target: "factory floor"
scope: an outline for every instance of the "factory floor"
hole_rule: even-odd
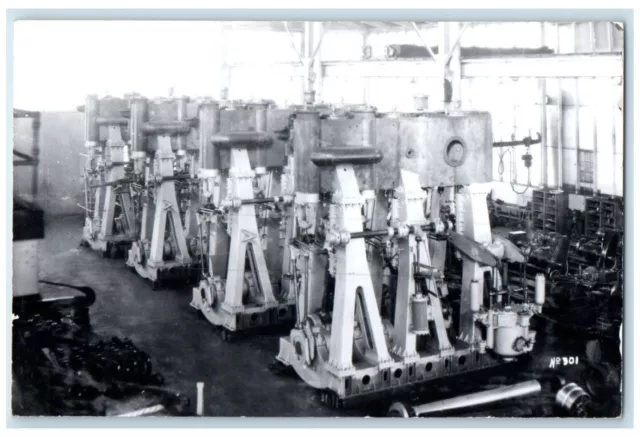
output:
[[[47,219],[45,238],[39,248],[40,278],[72,285],[88,285],[96,291],[97,299],[90,311],[91,323],[97,334],[127,337],[152,357],[153,366],[165,376],[165,386],[188,395],[195,404],[197,382],[204,382],[204,415],[230,417],[246,416],[307,417],[362,416],[377,414],[362,407],[350,410],[332,410],[320,404],[318,392],[294,377],[276,375],[268,369],[278,351],[278,334],[252,336],[229,343],[223,342],[217,332],[190,307],[191,288],[152,290],[150,283],[128,270],[123,259],[106,259],[79,244],[83,221],[82,217],[62,217]],[[582,362],[578,365],[548,369],[551,358],[574,356],[583,348],[575,339],[561,339],[554,334],[552,326],[542,325],[533,359],[522,369],[507,377],[499,371],[473,381],[475,389],[493,388],[512,380],[524,380],[539,376],[544,371],[557,372],[575,381],[582,370]],[[509,402],[490,410],[476,411],[474,415],[509,416],[555,416],[551,401],[546,409],[539,399],[534,397]],[[14,384],[13,397],[13,414],[18,415],[38,415],[36,403],[29,399],[28,390],[22,390]],[[468,379],[461,379],[439,384],[433,389],[439,398],[456,395],[461,390],[469,391]]]

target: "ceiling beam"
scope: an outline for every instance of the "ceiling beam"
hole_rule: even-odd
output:
[[[382,22],[381,22],[361,21],[360,23],[361,23],[371,28],[375,29],[384,30],[388,30],[389,28],[390,27]]]

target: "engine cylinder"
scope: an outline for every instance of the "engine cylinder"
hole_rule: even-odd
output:
[[[311,163],[310,157],[312,153],[318,151],[320,147],[320,141],[321,125],[319,113],[315,111],[301,111],[296,114],[296,118],[293,129],[294,180],[295,192],[318,193],[320,188],[320,169]]]
[[[98,96],[94,94],[87,96],[84,109],[85,119],[85,141],[88,143],[97,143],[99,140],[99,126],[97,123],[97,119],[99,115],[99,108],[100,106]]]
[[[182,121],[186,120],[187,116],[187,106],[190,98],[184,96],[176,99],[177,111],[177,117],[178,121]],[[186,151],[187,145],[187,139],[185,135],[179,135],[176,140],[176,144],[177,150],[182,152]]]
[[[375,147],[376,143],[376,129],[375,125],[376,121],[376,113],[374,109],[366,107],[353,111],[354,116],[359,119],[361,132],[361,143],[362,147]],[[368,166],[359,173],[363,178],[362,182],[365,187],[369,187],[373,186],[374,175],[373,166]]]
[[[412,333],[420,335],[424,335],[429,333],[428,318],[428,300],[426,296],[421,295],[417,295],[413,297],[411,304],[412,316]]]
[[[255,114],[256,132],[267,132],[267,111],[268,103],[261,102],[250,105],[255,110]],[[256,158],[255,167],[266,167],[267,163],[266,157],[267,155],[267,150],[264,148],[259,148],[255,150],[255,160]]]
[[[142,129],[143,125],[148,120],[148,100],[143,97],[134,97],[130,103],[130,139],[132,155],[135,159],[135,154],[138,152],[147,152],[147,139]]]
[[[202,169],[211,170],[217,169],[219,165],[219,153],[212,141],[214,134],[218,133],[220,129],[220,111],[219,106],[214,100],[206,100],[199,105],[198,115],[199,121],[199,136],[200,158],[200,165]]]

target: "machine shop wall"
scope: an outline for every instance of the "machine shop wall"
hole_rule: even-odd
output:
[[[41,134],[40,194],[50,196],[43,200],[46,211],[51,214],[81,212],[72,200],[81,190],[80,184],[73,193],[69,184],[58,180],[62,159],[78,164],[79,171],[68,177],[79,184],[82,158],[82,114],[69,112],[83,102],[87,91],[117,95],[134,91],[153,97],[167,93],[168,84],[175,84],[174,94],[218,96],[222,81],[220,63],[228,63],[229,99],[273,98],[280,106],[302,102],[303,80],[296,53],[286,32],[243,30],[228,32],[221,43],[219,30],[213,22],[171,23],[180,32],[169,32],[165,23],[130,23],[129,27],[146,36],[145,49],[156,62],[143,64],[133,51],[120,49],[128,46],[127,32],[105,31],[105,22],[83,23],[87,41],[77,41],[76,24],[67,22],[47,22],[46,38],[34,38],[32,30],[22,32],[33,37],[20,37],[19,27],[28,24],[17,22],[14,43],[14,69],[27,73],[14,77],[14,106],[19,109],[58,111],[44,113]],[[588,189],[593,187],[605,194],[623,195],[623,145],[622,78],[599,78],[546,78],[546,183],[553,188],[558,185],[555,170],[558,146],[562,148],[562,185],[571,190],[578,184]],[[546,24],[536,23],[477,23],[468,27],[461,40],[462,47],[512,48],[548,47],[559,53],[618,52],[622,47],[622,32],[614,29],[610,23]],[[462,109],[486,110],[492,113],[494,141],[517,139],[542,131],[542,79],[488,77],[484,78],[463,78],[461,84]],[[369,77],[325,75],[316,79],[318,101],[341,103],[370,103],[382,111],[413,110],[415,94],[431,94],[440,84],[436,77]],[[421,44],[412,28],[393,32],[332,29],[328,26],[318,56],[325,61],[361,62],[363,44],[372,46],[372,58],[384,59],[384,47],[389,44]],[[515,174],[516,190],[521,191],[528,178],[522,159],[525,147],[517,147],[514,153],[494,150],[494,195],[508,202],[525,204],[531,194],[531,189],[523,195],[514,194],[510,182]],[[531,182],[534,188],[543,184],[541,147],[533,145],[532,152]],[[28,190],[28,169],[18,169],[14,178],[17,190]],[[435,46],[438,42],[438,28],[433,26],[424,30],[423,37]],[[298,52],[302,46],[302,34],[294,33],[293,45]],[[59,134],[46,125],[54,121],[65,128]],[[49,150],[67,141],[69,150]],[[70,55],[86,47],[86,54],[80,58]]]
[[[217,97],[220,87],[220,63],[219,30],[217,23],[208,22],[60,21],[16,21],[14,25],[14,49],[13,108],[43,112],[40,133],[40,163],[38,167],[38,200],[47,215],[83,214],[77,203],[83,204],[81,175],[84,163],[83,115],[76,111],[76,107],[83,104],[88,93],[119,95],[135,91],[149,97],[166,96],[173,86],[173,95],[203,96],[208,95]],[[17,120],[14,124],[15,149],[30,153],[31,124],[30,120]],[[31,191],[31,167],[15,167],[14,172],[14,191],[27,196]],[[131,43],[133,37],[142,46],[134,48]]]
[[[87,93],[120,95],[136,92],[149,97],[166,96],[172,86],[174,95],[202,96],[206,95],[217,96],[220,88],[220,30],[217,22],[155,21],[18,21],[14,23],[13,99],[14,107],[27,110],[71,111],[83,103]]]
[[[557,150],[562,147],[562,187],[572,192],[576,192],[576,187],[612,195],[622,195],[623,179],[622,110],[622,77],[606,78],[573,77],[540,79],[532,77],[508,78],[497,71],[495,77],[463,78],[461,84],[462,109],[491,111],[493,121],[494,141],[507,141],[541,133],[546,139],[546,148],[536,144],[530,148],[533,159],[530,175],[531,186],[557,187]],[[623,33],[608,22],[579,23],[475,23],[468,27],[461,40],[462,48],[477,47],[495,49],[539,49],[557,53],[614,53],[622,51]],[[431,95],[439,83],[435,77],[365,77],[324,75],[318,98],[324,102],[347,103],[368,102],[382,111],[414,110],[413,96],[417,94]],[[412,28],[408,27],[404,30],[359,32],[354,30],[327,31],[320,52],[321,59],[329,61],[360,62],[362,54],[359,48],[365,44],[371,47],[371,59],[385,59],[385,46],[392,44],[422,44]],[[494,155],[495,196],[512,203],[526,204],[531,195],[531,189],[520,195],[530,176],[522,159],[526,147],[520,146],[513,151],[496,149]],[[438,44],[438,28],[433,26],[422,30],[423,39],[434,46]],[[546,169],[542,168],[542,153],[546,156]],[[546,126],[542,126],[544,113]]]
[[[70,112],[43,112],[41,116],[40,139],[40,162],[37,168],[38,173],[37,202],[48,216],[83,214],[82,210],[77,204],[83,204],[83,189],[82,174],[85,163],[84,151],[84,124],[83,113]],[[15,119],[14,124],[14,146],[16,150],[30,154],[32,141],[31,119]],[[13,178],[14,184],[14,192],[27,196],[31,193],[32,185],[31,175],[34,167],[15,167]]]

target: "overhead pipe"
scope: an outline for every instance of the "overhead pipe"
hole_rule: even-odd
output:
[[[311,45],[312,41],[312,30],[310,21],[304,21],[304,48],[303,46],[304,53],[303,57],[304,79],[304,103],[313,103],[315,100],[315,93],[313,80],[312,57]]]
[[[293,35],[290,30],[287,22],[285,20],[284,26],[289,36],[292,47],[304,69],[304,103],[310,105],[315,102],[314,77],[314,70],[315,58],[321,45],[325,32],[324,26],[321,28],[321,32],[314,50],[312,50],[313,33],[312,30],[312,23],[307,20],[304,24],[304,46],[303,48],[304,54],[301,54],[296,48]]]

